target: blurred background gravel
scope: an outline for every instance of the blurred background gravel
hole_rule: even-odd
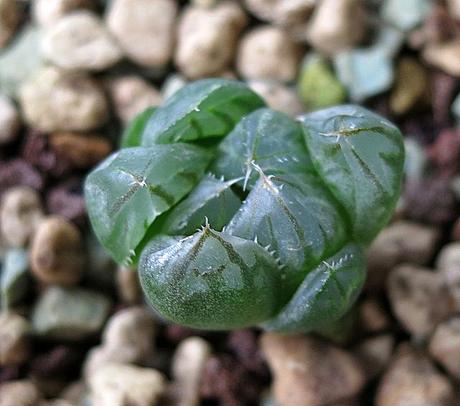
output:
[[[0,347],[0,406],[91,406],[210,405],[317,406],[328,405],[429,406],[460,405],[460,0],[190,0],[0,0]],[[274,108],[292,115],[346,102],[360,103],[395,121],[404,131],[407,155],[404,192],[393,220],[368,250],[368,282],[358,302],[340,328],[322,335],[281,336],[248,329],[229,333],[206,333],[164,323],[144,303],[134,270],[115,266],[90,232],[82,196],[84,174],[116,148],[125,123],[148,106],[157,105],[189,81],[206,77],[228,77],[244,80]]]

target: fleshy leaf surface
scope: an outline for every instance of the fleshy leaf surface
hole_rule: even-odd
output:
[[[341,210],[325,187],[312,175],[305,174],[287,175],[281,177],[267,176],[260,171],[260,177],[256,185],[249,194],[243,205],[231,221],[226,229],[227,233],[243,238],[256,241],[263,246],[268,246],[274,253],[286,269],[287,284],[291,291],[297,287],[309,269],[316,265],[323,258],[335,253],[346,241],[347,228],[342,215]]]
[[[292,333],[310,331],[329,324],[341,318],[355,301],[365,281],[365,262],[362,250],[358,245],[350,244],[333,256],[325,260],[309,273],[285,307],[271,320],[263,324],[264,329],[281,332]]]
[[[225,79],[203,79],[182,88],[171,96],[162,106],[157,109],[150,119],[145,129],[142,140],[142,145],[147,146],[180,142],[187,142],[216,137],[221,137],[229,133],[238,122],[246,115],[252,111],[265,105],[264,101],[254,92],[241,82]]]
[[[261,168],[267,175],[306,172],[311,171],[312,165],[303,140],[302,130],[299,124],[283,113],[266,108],[262,108],[244,117],[228,136],[219,144],[216,158],[213,163],[211,170],[218,177],[222,176],[226,179],[234,179],[240,177],[245,177],[239,183],[245,188],[251,189],[258,179],[257,166]]]
[[[85,193],[88,212],[96,234],[102,243],[110,252],[115,260],[120,263],[128,261],[150,226],[159,215],[172,207],[196,185],[203,174],[210,160],[209,152],[202,148],[186,144],[175,144],[173,145],[161,145],[148,148],[139,147],[123,149],[111,156],[88,176],[85,185]]]
[[[215,231],[206,225],[202,230],[158,252],[155,242],[144,250],[141,257],[139,269],[141,284],[150,302],[164,317],[184,325],[213,330],[245,327],[259,323],[273,316],[281,306],[283,299],[279,292],[282,274],[274,258],[257,243]]]
[[[120,144],[121,148],[134,147],[140,146],[142,142],[142,136],[148,121],[157,107],[149,107],[142,112],[137,115],[129,124],[125,129],[122,135]]]
[[[361,243],[369,243],[389,220],[400,194],[404,160],[404,147],[401,134],[393,124],[368,110],[357,106],[347,105],[322,110],[301,117],[306,142],[314,165],[319,175],[348,213],[355,241]]]
[[[237,181],[223,181],[207,175],[194,189],[187,197],[169,212],[162,228],[162,232],[169,235],[191,235],[199,228],[205,224],[206,219],[212,224],[214,229],[220,231],[230,220],[237,211],[241,205],[241,201],[237,195],[232,191],[231,186]]]

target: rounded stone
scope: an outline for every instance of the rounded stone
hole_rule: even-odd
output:
[[[106,137],[92,134],[66,133],[54,133],[49,138],[50,144],[57,156],[69,162],[74,166],[78,168],[90,168],[92,167],[101,161],[111,152],[112,148],[110,141]]]
[[[137,64],[148,67],[161,67],[167,64],[172,57],[174,41],[174,31],[176,19],[177,5],[174,0],[115,0],[110,2],[106,17],[107,26],[116,38],[126,55]]]
[[[9,246],[16,247],[21,247],[26,245],[36,230],[43,217],[43,212],[42,207],[38,193],[30,188],[21,186],[8,189],[3,196],[0,214],[0,226],[3,237],[5,241]]]
[[[51,216],[46,218],[40,223],[38,228],[32,241],[30,257],[31,263],[31,268],[33,275],[43,283],[51,284],[72,285],[77,283],[80,279],[82,275],[85,263],[85,257],[80,232],[77,227],[63,218],[56,216]]]
[[[166,391],[166,378],[159,372],[150,368],[143,368],[124,364],[112,363],[100,368],[91,375],[89,379],[89,384],[91,391],[91,400],[92,404],[100,406],[128,405],[157,405],[161,396]]]
[[[103,125],[108,117],[108,106],[104,93],[94,80],[82,73],[66,71],[53,67],[45,67],[24,83],[20,90],[20,103],[25,121],[31,126],[45,132],[70,131],[87,131]]]
[[[19,364],[23,362],[28,358],[29,352],[28,334],[30,327],[28,321],[20,315],[9,312],[0,313],[0,365],[4,365]]]
[[[315,49],[325,54],[332,55],[349,48],[356,44],[363,38],[365,31],[365,17],[360,0],[323,0],[318,5],[314,12],[309,24],[307,34],[307,39]]]
[[[44,27],[54,25],[60,19],[67,14],[75,10],[91,6],[93,0],[32,0],[32,15],[36,23]]]
[[[211,8],[205,8],[197,6],[187,8],[181,17],[178,29],[178,43],[175,57],[175,61],[181,72],[191,79],[195,79],[219,74],[228,69],[234,57],[238,36],[247,23],[247,18],[241,7],[234,2],[224,1]]]
[[[271,26],[260,26],[247,33],[240,42],[237,59],[237,67],[240,74],[247,79],[269,79],[281,81],[294,81],[297,75],[301,53],[299,46],[292,40],[286,32],[279,28]]]
[[[14,33],[16,28],[20,21],[22,14],[20,2],[16,0],[0,0],[0,48],[4,47],[8,42]]]
[[[122,57],[122,53],[116,42],[106,29],[103,23],[96,14],[86,11],[79,11],[67,15],[63,17],[57,22],[46,30],[42,42],[42,50],[44,57],[54,64],[64,69],[87,70],[99,71],[109,68],[118,62]]]
[[[114,79],[109,82],[108,88],[116,113],[123,123],[127,123],[137,115],[149,107],[161,104],[162,98],[161,93],[152,85],[141,77],[136,75],[126,75]]]

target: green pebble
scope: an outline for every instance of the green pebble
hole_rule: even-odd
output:
[[[99,332],[108,315],[110,308],[110,301],[103,295],[99,293],[84,289],[76,288],[66,288],[55,286],[51,286],[44,292],[38,300],[33,310],[32,321],[33,331],[37,334],[49,338],[69,340],[78,340]]]
[[[5,255],[3,267],[0,282],[1,304],[3,309],[7,309],[21,301],[27,291],[28,285],[28,269],[29,265],[28,260],[28,254],[26,250],[20,249],[10,249]]]
[[[305,62],[302,68],[298,83],[298,89],[300,97],[308,109],[313,110],[343,103],[346,99],[346,91],[344,87],[335,75],[328,63],[323,57],[314,54],[307,57]]]

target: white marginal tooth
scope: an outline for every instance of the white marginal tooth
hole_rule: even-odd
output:
[[[254,239],[254,241],[257,245],[258,242],[258,239],[257,234]]]

